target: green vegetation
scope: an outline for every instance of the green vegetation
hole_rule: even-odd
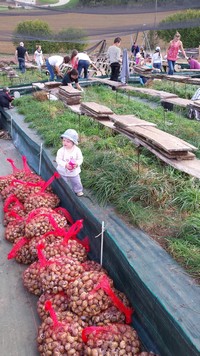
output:
[[[170,42],[173,38],[176,31],[177,30],[179,32],[184,40],[184,47],[194,48],[199,46],[200,28],[200,26],[198,26],[190,28],[189,26],[185,28],[178,28],[178,25],[175,31],[174,29],[161,30],[157,31],[158,36],[162,39],[167,42]],[[199,21],[200,24],[200,10],[195,9],[197,10],[189,10],[178,13],[176,13],[166,18],[165,20],[161,21],[161,24],[165,24],[164,25],[176,22],[182,23],[195,21]]]
[[[30,123],[30,127],[37,129],[44,140],[46,145],[52,147],[54,154],[60,146],[60,134],[68,128],[75,128],[80,133],[80,144],[84,157],[84,162],[82,172],[82,180],[85,188],[88,188],[100,204],[112,204],[123,218],[131,224],[142,229],[155,239],[196,278],[200,278],[200,246],[199,242],[200,226],[199,220],[200,196],[199,192],[200,184],[199,180],[182,173],[169,166],[165,165],[152,154],[144,148],[140,150],[140,157],[138,151],[129,139],[122,135],[112,131],[87,116],[81,116],[80,121],[76,114],[63,107],[62,102],[39,102],[31,96],[25,96],[15,101],[20,113],[25,115],[25,120]],[[117,114],[134,114],[143,119],[156,123],[158,127],[193,144],[198,147],[197,156],[200,157],[200,127],[199,122],[189,120],[173,112],[168,112],[164,121],[162,107],[158,104],[155,111],[146,104],[133,100],[122,94],[117,94],[102,85],[85,88],[84,101],[93,101],[104,104],[110,108]]]
[[[16,47],[19,43],[19,39],[24,42],[27,49],[29,53],[35,53],[36,45],[40,44],[42,47],[43,53],[54,53],[65,52],[74,48],[75,48],[79,51],[83,50],[87,44],[79,43],[78,42],[86,39],[86,34],[83,30],[71,28],[63,29],[58,33],[54,34],[47,23],[43,21],[39,20],[30,21],[24,21],[19,23],[16,28],[13,37],[13,43]],[[38,38],[42,39],[38,42]]]

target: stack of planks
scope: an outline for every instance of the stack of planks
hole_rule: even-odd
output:
[[[193,152],[198,149],[194,146],[178,138],[155,127],[155,124],[137,118],[133,115],[114,115],[116,114],[110,116],[110,120],[114,121],[114,125],[118,131],[125,134],[139,145],[143,146],[150,150],[156,151],[161,154],[165,157],[170,159],[181,160],[188,160],[196,158]]]
[[[107,107],[103,105],[98,104],[94,102],[83,102],[82,104],[81,102],[80,110],[82,114],[87,114],[85,115],[90,116],[97,119],[97,120],[108,119],[110,114],[111,115],[113,114],[112,110]]]
[[[63,101],[65,105],[75,105],[80,104],[82,97],[82,92],[70,86],[60,86],[58,93],[58,95],[59,99]]]

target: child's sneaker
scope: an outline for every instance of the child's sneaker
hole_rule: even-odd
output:
[[[84,194],[82,191],[75,194],[79,197],[80,197],[84,195]]]

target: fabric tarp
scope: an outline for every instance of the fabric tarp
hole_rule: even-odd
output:
[[[133,324],[137,329],[145,347],[158,353],[163,356],[198,356],[200,349],[200,315],[199,311],[200,305],[199,287],[192,280],[160,246],[142,231],[129,227],[116,215],[111,207],[100,208],[93,200],[89,194],[82,198],[77,198],[63,180],[59,179],[53,183],[53,188],[60,198],[63,207],[67,208],[75,220],[84,218],[84,230],[80,237],[89,236],[91,248],[90,258],[99,262],[100,258],[100,239],[95,237],[101,233],[101,222],[105,221],[105,234],[103,264],[113,279],[117,288],[125,293],[135,309]],[[13,141],[20,153],[26,155],[30,166],[38,173],[40,153],[42,141],[35,131],[29,129],[21,116],[14,110],[1,116],[1,125],[11,132]],[[47,180],[55,171],[55,158],[49,149],[43,148],[42,155],[41,176]],[[13,115],[12,120],[8,121],[9,114]]]

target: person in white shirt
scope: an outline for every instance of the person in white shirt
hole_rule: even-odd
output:
[[[58,79],[63,76],[60,70],[60,66],[64,63],[68,63],[69,61],[69,57],[67,56],[63,57],[59,55],[52,55],[54,56],[50,56],[47,60],[46,58],[46,66],[49,72],[50,76],[50,81],[53,81],[56,73],[56,75],[57,79]]]
[[[41,67],[42,67],[44,61],[43,54],[42,50],[40,45],[39,44],[36,48],[36,51],[34,53],[34,59],[37,64],[39,71],[41,71]]]
[[[61,136],[63,146],[57,152],[56,158],[57,166],[57,170],[64,180],[71,185],[72,189],[78,197],[83,196],[83,187],[81,181],[80,174],[81,170],[80,166],[81,166],[83,162],[83,158],[82,153],[79,147],[77,147],[78,143],[78,133],[73,129],[67,129]]]
[[[110,80],[114,81],[118,81],[119,74],[120,72],[121,54],[121,49],[119,48],[121,44],[121,39],[122,38],[118,37],[114,39],[114,44],[109,47],[107,52],[107,56],[109,60],[111,68],[111,73]]]
[[[153,67],[157,69],[161,70],[162,66],[162,59],[163,61],[162,57],[161,50],[159,46],[157,46],[155,50],[155,54],[154,52],[152,59],[153,63]]]
[[[97,68],[90,58],[87,54],[87,53],[82,52],[77,54],[78,66],[77,71],[78,69],[79,77],[80,78],[82,70],[84,70],[84,78],[87,79],[88,77],[88,69],[90,65],[97,71],[98,70]]]

